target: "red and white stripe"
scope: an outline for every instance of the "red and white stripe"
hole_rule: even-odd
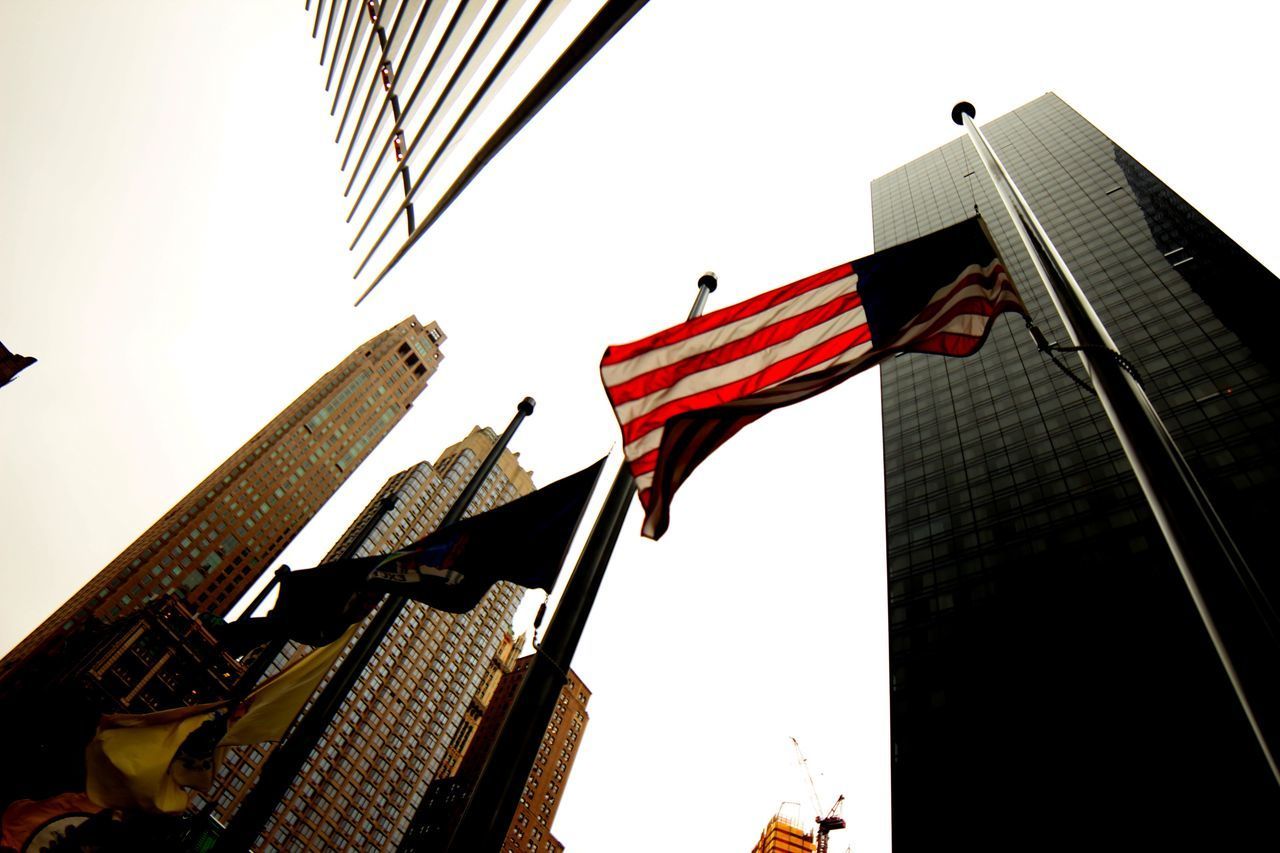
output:
[[[965,357],[980,348],[990,330],[990,320],[1004,311],[1012,311],[1026,315],[1026,309],[1002,263],[997,259],[985,266],[970,265],[951,283],[936,292],[926,307],[906,326],[895,340],[883,348],[884,352],[919,352]]]
[[[853,265],[845,264],[671,328],[631,344],[609,347],[601,363],[601,376],[622,428],[625,452],[646,512],[643,535],[657,539],[666,528],[670,497],[698,463],[740,429],[772,409],[800,401],[843,381],[896,350],[967,354],[981,345],[990,318],[1004,310],[1023,310],[1003,267],[996,261],[986,267],[970,266],[939,292],[889,347],[874,348]]]

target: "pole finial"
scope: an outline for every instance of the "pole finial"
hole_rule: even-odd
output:
[[[709,293],[714,292],[718,284],[718,278],[714,272],[708,271],[699,278],[697,283],[699,288],[703,288]]]
[[[976,117],[976,109],[972,104],[966,101],[960,101],[953,108],[951,114],[952,119],[955,124],[963,126],[963,120],[962,115],[968,115],[971,119]]]
[[[523,415],[528,416],[533,413],[535,405],[535,400],[531,397],[526,397],[517,405],[517,410]]]

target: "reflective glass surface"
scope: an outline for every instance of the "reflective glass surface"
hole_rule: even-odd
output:
[[[881,368],[886,474],[895,850],[1034,849],[1063,846],[1269,850],[1279,797],[1161,536],[1099,403],[1037,351],[1020,318],[1005,315],[978,356],[960,360],[918,355],[895,358]],[[1264,535],[1277,510],[1280,391],[1265,323],[1280,309],[1280,282],[1140,164],[1054,95],[1045,95],[983,128],[1120,348],[1141,373],[1150,397],[1275,601],[1276,561]],[[1029,307],[1050,340],[1068,341],[974,149],[963,137],[872,182],[876,249],[886,248],[981,212]],[[1084,378],[1074,355],[1062,360]]]

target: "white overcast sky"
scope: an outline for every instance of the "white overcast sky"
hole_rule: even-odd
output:
[[[302,2],[168,0],[0,2],[0,341],[41,361],[0,392],[0,647],[9,648],[310,383],[360,342],[411,313],[440,323],[448,336],[443,366],[412,412],[287,550],[285,563],[312,566],[388,475],[437,452],[478,424],[501,428],[526,393],[540,404],[512,444],[542,485],[609,452],[618,431],[597,379],[600,352],[683,319],[701,271],[720,273],[713,308],[871,252],[869,181],[959,135],[948,112],[963,97],[987,120],[1053,89],[1274,270],[1279,268],[1275,19],[1265,2],[1066,3],[1046,17],[1034,3],[651,2],[482,175],[369,301],[359,308],[327,96]],[[554,830],[572,852],[678,850],[746,851],[782,801],[809,801],[787,736],[801,739],[826,805],[843,792],[849,826],[831,850],[889,851],[889,766],[883,516],[878,377],[873,373],[753,425],[700,468],[675,501],[671,531],[659,544],[641,540],[633,511],[574,665],[593,691],[590,724]],[[560,19],[567,26],[591,13],[589,0]]]

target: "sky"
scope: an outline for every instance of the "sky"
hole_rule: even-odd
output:
[[[440,451],[479,424],[502,429],[525,394],[539,402],[511,445],[543,485],[616,450],[617,428],[596,372],[601,352],[684,319],[702,271],[719,273],[713,309],[871,252],[870,180],[960,135],[948,116],[957,99],[975,102],[981,122],[1054,90],[1273,270],[1278,270],[1274,12],[1257,3],[1074,3],[1048,18],[1025,3],[905,4],[652,1],[493,163],[362,306],[351,307],[368,278],[356,282],[325,76],[301,1],[0,2],[0,9],[0,342],[41,360],[0,392],[0,647],[11,647],[298,394],[361,342],[412,313],[444,328],[444,363],[412,411],[292,543],[281,562],[314,566],[387,476]],[[800,739],[825,807],[843,793],[848,829],[832,838],[832,851],[889,852],[889,737],[882,458],[877,374],[873,371],[801,405],[773,413],[734,438],[696,472],[674,501],[671,530],[658,544],[639,538],[640,512],[631,513],[573,666],[592,690],[589,725],[553,831],[573,851],[679,849],[748,850],[779,806],[807,820],[814,810],[788,737]],[[591,0],[577,0],[556,23],[569,33],[593,12]]]

